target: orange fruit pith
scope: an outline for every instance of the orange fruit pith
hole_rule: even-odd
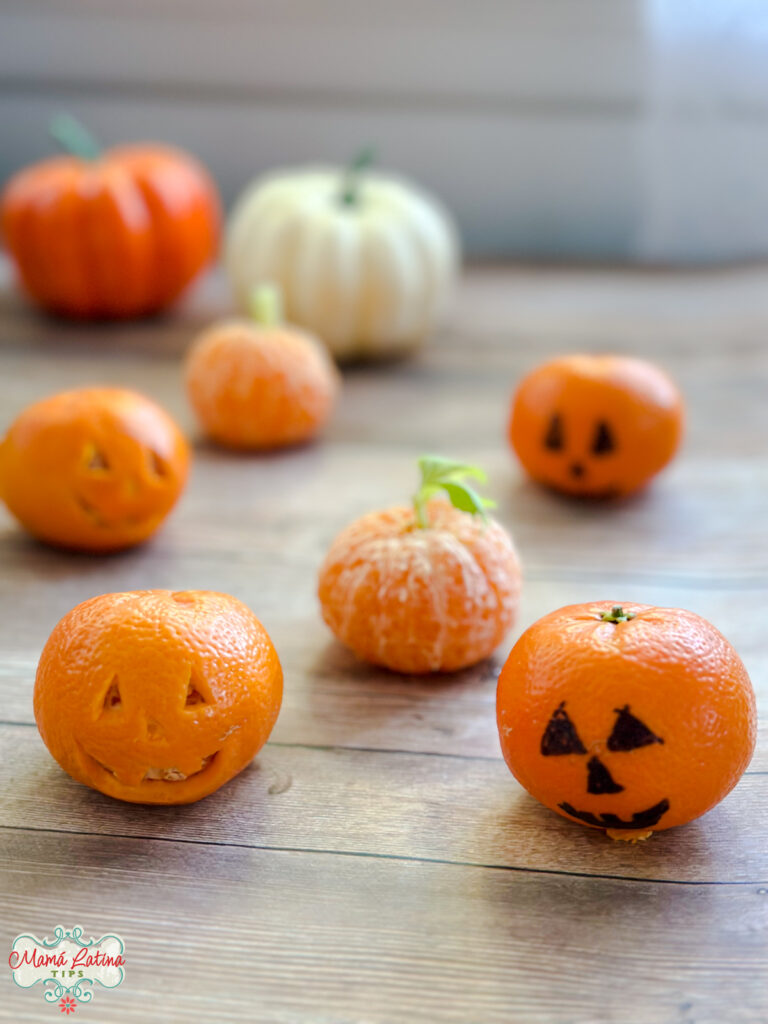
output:
[[[56,394],[30,405],[17,417],[0,445],[0,495],[15,518],[36,538],[58,546],[85,551],[109,551],[128,547],[146,540],[160,525],[179,498],[188,476],[189,446],[172,418],[151,400],[136,392],[117,388],[88,388]]]
[[[565,607],[535,622],[517,641],[500,675],[497,694],[497,716],[502,750],[507,764],[522,786],[547,807],[582,824],[614,830],[658,831],[685,823],[705,813],[730,792],[748,766],[756,741],[755,697],[747,672],[733,647],[711,624],[693,612],[626,603],[620,607],[635,616],[627,621],[604,621],[601,616],[613,607],[609,601]]]
[[[669,377],[654,364],[630,357],[607,355],[573,355],[552,360],[536,368],[523,379],[514,395],[508,429],[511,444],[526,471],[537,482],[570,495],[587,498],[611,498],[625,496],[641,488],[673,458],[682,437],[684,413],[681,395]]]
[[[186,382],[189,399],[206,433],[214,440],[226,446],[248,449],[270,448],[299,443],[316,435],[330,418],[339,388],[339,374],[325,349],[310,335],[293,327],[265,327],[243,321],[233,321],[213,326],[194,343],[187,358]]]
[[[453,508],[447,501],[436,499],[427,504],[429,528],[418,528],[412,507],[397,507],[367,515],[349,525],[333,542],[320,572],[318,591],[323,617],[338,639],[362,659],[406,674],[458,670],[488,657],[501,642],[515,619],[520,595],[520,565],[510,537],[500,525],[490,520],[486,526],[479,518]]]
[[[278,716],[282,694],[282,671],[275,649],[259,620],[244,604],[229,595],[205,591],[172,591],[155,590],[100,595],[75,607],[56,625],[42,652],[35,681],[34,708],[38,729],[51,754],[71,777],[112,797],[131,802],[153,804],[190,803],[212,793],[242,770],[264,744]]]

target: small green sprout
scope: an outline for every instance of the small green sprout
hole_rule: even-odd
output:
[[[258,325],[266,328],[279,326],[283,321],[283,305],[281,288],[270,282],[263,282],[252,288],[249,296],[248,309],[252,320]]]
[[[458,462],[439,456],[432,455],[419,457],[418,464],[421,474],[421,484],[413,499],[417,525],[421,528],[428,528],[430,524],[426,512],[426,505],[431,498],[441,491],[445,492],[453,506],[460,510],[479,516],[487,523],[486,509],[495,507],[495,502],[480,496],[475,489],[464,481],[468,477],[477,480],[481,483],[485,483],[487,479],[486,474],[479,467]]]

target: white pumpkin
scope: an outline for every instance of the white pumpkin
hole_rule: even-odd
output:
[[[338,359],[391,355],[414,347],[428,334],[445,307],[456,273],[459,258],[457,233],[448,214],[437,201],[404,180],[388,175],[362,172],[363,158],[347,169],[319,167],[276,172],[251,184],[235,206],[228,227],[226,262],[239,306],[246,310],[255,286],[272,281],[282,289],[287,319],[319,335]]]

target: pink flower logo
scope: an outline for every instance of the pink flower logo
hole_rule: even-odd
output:
[[[60,1001],[59,1005],[61,1013],[68,1015],[75,1012],[76,1006],[77,1004],[75,999],[66,995]]]

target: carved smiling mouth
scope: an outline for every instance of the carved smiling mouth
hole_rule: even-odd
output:
[[[591,812],[577,810],[571,804],[564,802],[558,805],[565,813],[587,824],[602,828],[622,830],[646,830],[656,825],[662,817],[670,808],[669,800],[665,798],[649,808],[641,811],[635,812],[630,820],[624,820],[615,814],[603,813],[598,816]]]
[[[202,759],[200,768],[194,772],[186,774],[174,767],[167,768],[163,767],[149,767],[146,771],[142,782],[182,782],[197,777],[210,770],[219,752],[216,751]],[[80,745],[81,752],[94,765],[114,778],[118,778],[115,771],[91,755]]]

